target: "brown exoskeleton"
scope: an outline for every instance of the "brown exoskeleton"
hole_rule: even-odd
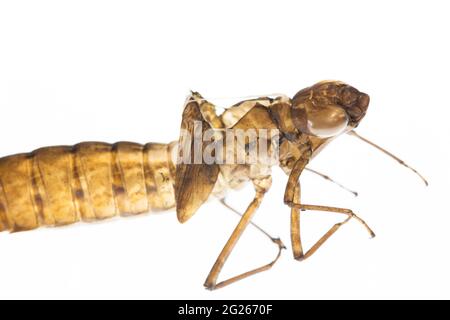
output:
[[[279,246],[279,252],[271,263],[221,282],[217,283],[219,273],[235,245],[252,218],[271,184],[271,170],[272,162],[259,159],[251,163],[210,161],[182,161],[182,159],[193,160],[193,154],[185,154],[198,147],[198,141],[185,141],[185,136],[181,135],[179,141],[168,144],[149,143],[145,145],[128,142],[111,144],[96,142],[86,142],[75,145],[42,148],[29,153],[0,158],[0,230],[20,231],[33,229],[42,226],[56,226],[70,224],[81,220],[90,221],[125,215],[139,214],[153,210],[167,210],[175,207],[179,222],[186,222],[206,200],[213,196],[221,199],[224,205],[224,190],[240,188],[244,183],[253,182],[256,195],[244,213],[208,275],[204,286],[210,289],[216,289],[272,267],[278,259],[284,246],[280,239],[270,238]],[[182,117],[181,132],[195,135],[195,124],[201,124],[201,134],[212,131],[214,146],[219,146],[218,141],[224,142],[222,147],[216,148],[210,154],[218,159],[217,151],[231,152],[233,160],[242,153],[249,154],[249,146],[264,140],[277,142],[278,148],[269,148],[269,154],[277,153],[280,167],[289,175],[283,202],[291,209],[291,238],[294,257],[299,260],[308,258],[335,232],[353,217],[364,225],[373,237],[373,232],[365,222],[348,209],[305,204],[301,203],[299,177],[306,166],[328,143],[341,134],[349,133],[378,148],[417,173],[398,158],[353,132],[365,115],[369,104],[369,96],[344,83],[335,81],[324,81],[302,90],[291,99],[281,96],[273,98],[265,97],[244,101],[227,109],[220,115],[216,114],[215,107],[196,93],[192,93],[186,102]],[[300,210],[313,210],[334,212],[346,215],[346,219],[330,228],[308,251],[303,251],[300,235]],[[230,141],[224,141],[226,132],[241,130],[266,130],[277,134],[257,135],[227,149],[231,145]],[[207,147],[205,140],[201,138],[200,145]]]

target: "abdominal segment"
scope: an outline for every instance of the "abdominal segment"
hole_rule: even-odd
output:
[[[149,143],[144,145],[128,142],[120,142],[113,144],[97,142],[85,142],[72,146],[59,146],[42,148],[27,154],[19,154],[0,158],[0,231],[21,231],[33,229],[42,226],[56,226],[70,224],[79,221],[94,221],[118,216],[131,215],[173,208],[175,204],[174,191],[175,166],[171,156],[174,144],[165,144]]]

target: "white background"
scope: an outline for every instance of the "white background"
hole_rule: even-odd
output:
[[[378,236],[370,241],[365,231],[355,220],[342,227],[311,259],[300,263],[292,259],[289,240],[289,210],[283,205],[282,198],[286,178],[279,168],[274,168],[274,185],[254,220],[274,235],[280,236],[288,246],[280,261],[272,270],[214,292],[203,289],[202,285],[211,266],[237,221],[237,217],[214,201],[206,204],[187,224],[179,225],[174,212],[21,233],[0,235],[0,298],[338,298],[450,298],[449,213],[449,81],[449,9],[446,1],[316,1],[307,3],[298,1],[229,1],[222,3],[207,1],[63,1],[1,1],[0,8],[0,151],[1,156],[30,150],[47,145],[72,144],[85,140],[153,142],[167,142],[177,138],[183,102],[190,89],[197,90],[217,104],[227,106],[219,97],[234,97],[277,92],[292,95],[302,88],[324,79],[342,80],[371,95],[371,106],[358,131],[392,151],[423,172],[431,182],[428,189],[410,172],[374,149],[349,136],[341,137],[311,163],[311,167],[324,172],[361,193],[358,198],[309,173],[302,175],[303,202],[352,208],[370,224]],[[275,246],[250,227],[242,238],[224,271],[224,277],[270,260],[276,253]],[[343,218],[333,214],[305,213],[302,226],[306,245],[310,245],[333,223]],[[230,194],[230,203],[243,210],[252,197],[252,189]]]

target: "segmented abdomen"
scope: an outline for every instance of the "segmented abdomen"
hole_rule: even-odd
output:
[[[19,154],[0,158],[0,230],[20,231],[33,229],[42,226],[54,226],[70,224],[81,220],[88,221],[104,219],[120,215],[132,215],[147,212],[151,210],[165,210],[175,206],[173,183],[175,174],[175,166],[170,155],[175,144],[159,144],[151,143],[144,145],[128,142],[120,142],[113,144],[97,142],[85,142],[72,146],[62,146],[42,148],[27,154]]]

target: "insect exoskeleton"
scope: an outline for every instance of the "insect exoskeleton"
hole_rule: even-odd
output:
[[[324,81],[299,91],[292,99],[282,95],[262,97],[241,101],[218,115],[214,105],[195,92],[188,97],[183,110],[179,140],[168,144],[150,143],[144,145],[128,142],[108,143],[86,142],[75,145],[42,148],[27,154],[21,154],[0,158],[0,230],[20,231],[33,229],[42,226],[57,226],[81,221],[90,221],[109,218],[120,215],[131,215],[174,208],[181,223],[188,221],[209,198],[220,198],[222,204],[237,212],[227,204],[224,198],[227,190],[240,188],[251,181],[255,194],[236,227],[219,255],[204,284],[209,289],[216,289],[271,268],[279,258],[284,245],[280,239],[271,236],[260,227],[256,226],[278,246],[278,255],[268,264],[220,282],[218,277],[229,255],[260,205],[272,182],[271,167],[278,164],[289,177],[284,194],[284,202],[291,210],[291,241],[294,259],[301,260],[308,258],[340,228],[351,219],[357,219],[373,237],[373,232],[364,221],[349,209],[318,205],[304,204],[301,200],[299,177],[310,162],[327,144],[340,135],[348,133],[375,147],[415,172],[427,183],[420,174],[397,157],[361,136],[354,131],[366,114],[370,100],[368,95],[340,81]],[[345,219],[331,227],[310,249],[303,251],[300,233],[300,212],[307,210],[332,212],[344,215]],[[322,173],[308,169],[329,181],[334,181]]]

